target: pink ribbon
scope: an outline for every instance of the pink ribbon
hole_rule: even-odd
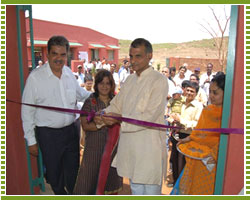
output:
[[[22,103],[6,99],[7,102],[18,103],[16,104],[21,104],[34,107],[46,109],[58,111],[65,112],[88,115],[87,116],[87,120],[90,121],[98,114],[93,111],[89,112],[84,111],[72,109],[64,108],[49,106],[38,105],[25,103]],[[174,129],[182,129],[181,127],[171,126],[144,121],[130,118],[113,116],[109,116],[104,114],[103,116],[106,117],[110,117],[118,120],[121,121],[133,124],[138,125],[156,128],[161,128],[165,129],[169,128]],[[205,131],[216,132],[228,134],[244,134],[244,129],[238,128],[212,128],[210,129],[195,129],[193,130]]]

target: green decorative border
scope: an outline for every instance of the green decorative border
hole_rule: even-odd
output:
[[[219,200],[245,200],[250,199],[250,196],[199,196],[171,196],[165,195],[167,196],[18,196],[4,196],[3,195],[2,200],[34,200],[32,199],[41,200],[72,200],[70,199],[77,200]]]
[[[5,21],[6,17],[6,6],[2,5],[1,6],[1,40],[0,38],[1,44],[1,110],[1,138],[1,155],[0,159],[1,165],[0,163],[1,169],[0,168],[1,174],[1,182],[0,187],[1,185],[0,191],[1,195],[5,195],[6,193],[6,145],[5,147],[6,141],[6,125],[5,127],[6,123],[5,121],[6,117],[6,103],[5,99],[6,95],[6,80],[5,76],[6,72],[5,73],[6,65],[6,25]]]
[[[129,199],[136,200],[141,199],[145,200],[169,198],[172,199],[191,199],[189,200],[203,199],[207,200],[214,199],[226,199],[231,200],[240,199],[250,199],[250,196],[160,196],[155,197],[145,196],[69,196],[71,197],[65,196],[6,196],[6,128],[6,100],[6,76],[5,78],[6,70],[6,22],[5,24],[6,16],[6,5],[1,5],[1,73],[1,131],[1,141],[0,166],[1,176],[0,193],[1,199],[6,200],[13,200],[20,199],[31,200],[35,199],[39,200],[46,199],[46,200],[53,199],[63,199],[96,200],[94,199],[103,200],[123,199],[124,200]],[[246,74],[250,74],[250,6],[245,6],[245,26],[246,30],[245,34],[246,42],[245,46],[246,58]],[[246,136],[246,166],[245,170],[246,176],[245,194],[249,195],[250,193],[250,136]],[[55,0],[50,1],[46,0],[17,0],[13,1],[9,0],[1,0],[1,3],[8,4],[27,4],[47,3],[49,4],[54,3],[65,4],[69,2],[62,0],[61,1]],[[247,101],[250,97],[247,95],[250,94],[250,76],[246,76],[246,113],[246,135],[250,134],[250,128],[247,124],[250,124],[250,108],[250,101]],[[131,0],[115,2],[114,0],[109,0],[106,2],[103,0],[96,0],[94,3],[93,1],[71,0],[71,4],[78,3],[85,3],[89,4],[93,3],[97,4],[108,3],[150,3],[149,0],[146,0],[147,2],[140,0]],[[209,3],[212,4],[216,4],[220,3],[227,4],[231,4],[250,3],[250,0],[241,1],[233,0],[212,0],[203,2],[201,3],[205,4]],[[202,4],[197,0],[170,0],[166,1],[162,0],[157,0],[153,3],[157,4],[162,3],[172,3],[176,4],[180,3],[185,4],[185,3],[194,4]]]
[[[196,0],[153,0],[155,1],[149,0],[101,0],[97,0],[93,1],[89,0],[40,0],[1,0],[2,5],[3,4],[237,4],[235,5],[244,4],[249,4],[250,0],[209,0],[204,1]]]

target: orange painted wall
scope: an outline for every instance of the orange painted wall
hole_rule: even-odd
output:
[[[82,69],[83,71],[82,72],[84,73],[83,61],[77,60],[72,60],[71,63],[71,69],[73,72],[77,72],[78,71],[77,67],[79,66],[77,65],[82,65]]]
[[[237,39],[236,56],[234,76],[233,85],[233,89],[231,107],[231,114],[229,122],[229,127],[236,128],[244,128],[244,67],[244,7],[239,5],[238,10],[238,18]],[[228,140],[228,150],[226,163],[224,184],[223,193],[224,195],[228,195],[237,194],[240,192],[244,185],[244,135],[240,135],[230,134]]]
[[[21,119],[21,106],[17,104],[6,102],[6,195],[30,195],[28,176],[27,160],[25,148],[25,143]],[[6,73],[6,93],[7,99],[21,102],[21,96],[20,79],[19,70],[18,55],[17,36],[16,13],[16,6],[6,6]],[[22,47],[23,51],[24,67],[23,69],[24,73],[24,80],[26,80],[28,73],[27,51],[26,42],[26,35],[24,31],[22,31],[22,42],[25,42]],[[25,30],[25,19],[24,12],[21,10],[20,15],[22,30]],[[35,170],[36,168],[36,160],[32,158],[32,165]],[[34,173],[35,176],[38,173]]]

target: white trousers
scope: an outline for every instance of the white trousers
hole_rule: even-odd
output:
[[[161,195],[161,191],[162,185],[152,184],[143,184],[133,183],[130,179],[130,186],[132,194],[133,195]]]

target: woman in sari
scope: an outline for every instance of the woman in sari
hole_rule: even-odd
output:
[[[211,195],[214,193],[214,189],[216,170],[220,133],[214,132],[194,130],[189,137],[179,141],[178,145],[183,144],[181,145],[187,146],[191,144],[193,145],[193,148],[199,149],[199,148],[204,150],[206,155],[202,162],[202,160],[189,158],[193,156],[191,152],[187,149],[183,148],[183,153],[189,156],[185,156],[186,160],[186,163],[183,174],[180,180],[179,187],[179,194],[190,195]],[[210,92],[209,96],[212,104],[203,109],[202,113],[198,122],[196,129],[209,128],[221,128],[222,109],[224,92],[225,78],[225,74],[219,74],[214,77],[211,82],[210,87]]]
[[[80,195],[95,195],[97,191],[99,180],[100,168],[104,151],[106,147],[109,130],[107,126],[98,127],[93,120],[88,121],[86,115],[81,115],[81,119],[82,127],[86,134],[85,141],[85,146],[84,151],[83,160],[80,167],[78,175],[73,194]],[[95,81],[94,88],[95,92],[86,100],[82,108],[83,111],[92,112],[96,112],[100,111],[108,106],[110,102],[114,95],[115,83],[112,75],[109,71],[105,70],[99,70],[95,77]],[[122,178],[117,175],[116,167],[115,169],[109,165],[107,170],[108,170],[107,180],[104,186],[104,194],[117,194],[122,187]],[[116,152],[116,147],[112,153],[111,158],[111,162]]]

